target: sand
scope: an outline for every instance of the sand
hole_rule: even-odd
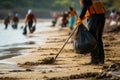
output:
[[[11,69],[1,70],[0,73],[0,80],[98,80],[96,77],[97,74],[107,65],[109,65],[113,63],[117,63],[120,62],[120,33],[118,32],[105,32],[103,36],[104,47],[105,51],[105,64],[95,65],[84,65],[85,62],[89,62],[90,60],[90,54],[85,55],[77,54],[74,51],[72,43],[69,41],[63,50],[59,55],[56,60],[55,63],[51,64],[41,64],[41,62],[44,58],[49,57],[54,57],[56,56],[68,37],[69,35],[68,36],[69,29],[66,27],[59,31],[59,30],[56,29],[58,28],[50,27],[53,28],[53,31],[49,31],[37,33],[29,34],[32,35],[38,35],[39,39],[41,39],[45,40],[45,44],[41,45],[40,46],[33,49],[27,49],[25,50],[30,52],[26,55],[23,55],[7,59],[5,60],[15,63],[15,66],[20,67],[12,70]],[[39,36],[45,36],[47,37],[42,38]],[[2,67],[6,67],[6,65],[5,65]],[[3,65],[0,65],[1,68],[2,66]],[[7,65],[8,67],[10,66],[8,65]],[[36,45],[35,43],[34,45]],[[107,80],[107,78],[105,79]],[[101,80],[103,80],[102,78]]]

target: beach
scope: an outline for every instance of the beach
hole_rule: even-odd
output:
[[[55,63],[51,64],[41,64],[41,61],[46,58],[49,57],[54,57],[57,55],[61,48],[62,47],[69,36],[68,34],[69,30],[68,27],[64,27],[62,30],[58,30],[58,28],[56,27],[51,27],[49,26],[47,27],[51,29],[48,31],[32,33],[34,34],[28,34],[28,36],[36,37],[36,41],[37,43],[40,39],[41,40],[45,43],[37,44],[38,43],[35,44],[29,43],[29,46],[36,46],[32,48],[26,48],[22,50],[23,53],[27,53],[26,54],[17,56],[11,58],[7,58],[0,61],[1,62],[6,62],[6,65],[5,63],[1,63],[0,66],[0,80],[100,80],[95,76],[111,64],[114,63],[119,63],[120,61],[120,50],[119,52],[120,46],[120,32],[113,31],[109,32],[104,32],[103,39],[105,54],[105,64],[95,65],[85,65],[83,64],[90,61],[90,54],[83,55],[81,54],[76,54],[74,51],[73,47],[73,43],[70,42],[72,41],[68,41],[68,42],[62,51],[56,59]],[[112,78],[110,77],[105,77],[107,78],[102,77],[101,80],[109,80]],[[118,72],[120,70],[119,68]]]

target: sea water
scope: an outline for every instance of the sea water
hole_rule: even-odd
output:
[[[12,25],[10,23],[7,29],[4,29],[4,26],[1,22],[0,25],[0,60],[7,58],[8,58],[22,54],[24,54],[20,52],[21,49],[28,48],[33,48],[36,46],[34,45],[30,45],[26,43],[30,43],[35,44],[36,42],[39,46],[39,44],[43,44],[44,42],[42,40],[38,40],[38,39],[37,37],[27,36],[26,36],[22,34],[24,25],[24,23],[19,23],[18,25],[18,29],[14,29],[10,26]],[[51,22],[40,22],[36,24],[36,29],[35,33],[40,32],[52,30],[50,27],[47,27],[51,25]],[[34,32],[32,35],[34,36]],[[29,34],[29,31],[28,32]]]

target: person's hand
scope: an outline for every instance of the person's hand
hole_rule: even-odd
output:
[[[80,25],[82,22],[81,18],[79,16],[77,20],[77,25]]]

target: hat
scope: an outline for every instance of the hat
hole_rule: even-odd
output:
[[[28,14],[32,13],[32,9],[29,9],[28,12]]]

